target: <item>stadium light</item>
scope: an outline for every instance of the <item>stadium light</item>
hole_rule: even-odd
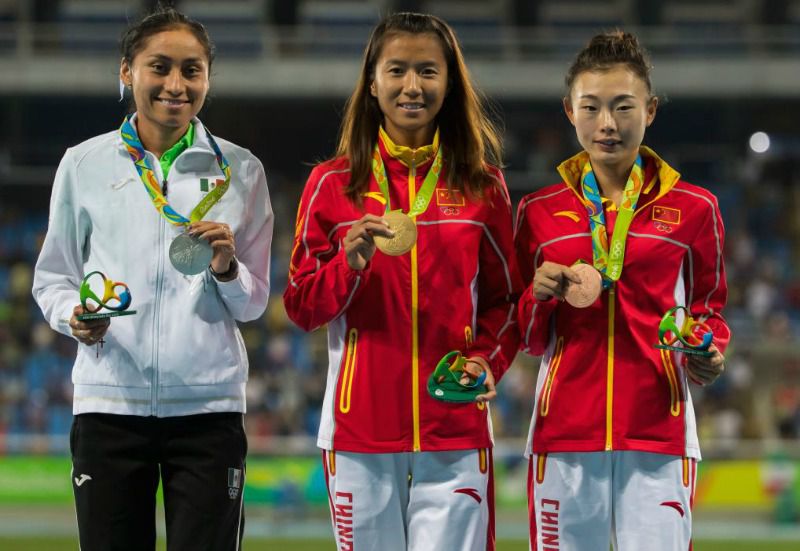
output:
[[[770,147],[770,138],[768,134],[764,132],[760,131],[754,133],[750,136],[749,143],[750,149],[756,153],[764,153],[768,151]]]

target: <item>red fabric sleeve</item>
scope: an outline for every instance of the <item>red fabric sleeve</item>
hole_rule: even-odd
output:
[[[543,258],[536,259],[536,253],[539,247],[539,243],[532,229],[532,223],[530,211],[531,203],[524,199],[520,203],[517,219],[516,235],[514,236],[517,266],[525,289],[520,298],[518,308],[518,318],[522,350],[536,356],[543,354],[549,342],[549,328],[551,315],[558,303],[556,300],[538,301],[533,293],[532,281],[537,267],[534,263],[542,264]]]
[[[310,175],[302,195],[298,211],[287,286],[283,298],[288,317],[300,327],[307,331],[315,329],[340,316],[369,278],[370,264],[363,270],[354,270],[348,266],[344,251],[336,240],[334,226],[346,221],[335,219],[338,209],[347,198],[339,194],[335,182],[325,182],[326,178],[331,176],[331,169],[317,166]]]
[[[499,185],[493,189],[490,198],[491,211],[486,220],[486,226],[480,249],[478,284],[478,307],[475,342],[468,351],[468,355],[482,357],[489,363],[496,381],[500,380],[514,358],[519,348],[519,334],[516,310],[516,304],[521,288],[521,282],[514,259],[513,248],[513,228],[511,203],[502,173],[498,170],[495,175]]]
[[[703,198],[708,201],[710,209],[708,215],[703,217],[696,237],[691,245],[692,261],[690,268],[694,288],[689,306],[692,316],[707,323],[714,333],[713,342],[723,355],[730,340],[730,330],[721,312],[727,300],[727,284],[723,256],[725,232],[717,200],[712,194]]]

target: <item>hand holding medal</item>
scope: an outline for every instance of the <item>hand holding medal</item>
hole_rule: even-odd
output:
[[[229,272],[234,261],[235,251],[235,240],[232,230],[227,224],[210,221],[199,221],[191,224],[184,235],[208,245],[209,254],[204,254],[200,260],[192,260],[199,264],[202,263],[201,271],[210,266],[213,273],[222,274]],[[173,243],[173,247],[177,240],[182,236],[178,236]]]
[[[210,227],[204,226],[200,232],[196,231],[197,224],[222,197],[228,189],[231,178],[231,168],[212,135],[207,133],[208,141],[214,151],[217,162],[224,176],[224,180],[199,201],[187,218],[173,209],[162,192],[162,188],[155,175],[143,146],[131,121],[131,114],[123,122],[120,133],[129,155],[156,210],[169,222],[175,226],[187,228],[191,227],[193,231],[179,234],[173,241],[169,250],[169,258],[174,268],[185,275],[196,275],[206,270],[215,258],[218,266],[226,267],[220,273],[225,272],[233,257],[231,252],[229,259],[224,251],[231,250],[233,237],[224,235],[227,226],[218,224],[222,228],[209,235]],[[213,238],[224,238],[225,244],[217,243],[217,248],[213,249]]]
[[[536,271],[533,282],[533,292],[537,299],[543,301],[553,297],[566,301],[575,308],[585,308],[595,303],[603,289],[611,288],[622,275],[627,236],[643,184],[644,178],[642,156],[638,155],[631,170],[624,189],[610,245],[607,232],[603,201],[595,174],[590,163],[586,163],[582,170],[580,188],[584,196],[591,233],[592,253],[592,264],[580,262],[570,268],[550,262],[544,262]]]
[[[381,252],[390,256],[401,256],[411,251],[417,240],[416,217],[425,212],[431,200],[443,166],[443,157],[441,148],[437,146],[435,156],[419,190],[407,214],[399,210],[392,210],[389,189],[389,181],[378,144],[376,144],[373,152],[372,171],[377,184],[386,202],[386,209],[383,219],[391,232],[391,236],[384,233],[379,233],[374,236],[374,243]],[[437,144],[436,137],[433,142]]]
[[[600,295],[603,287],[602,278],[601,274],[590,264],[580,263],[572,266],[572,272],[578,276],[580,281],[568,280],[564,294],[564,300],[575,308],[585,308],[594,304]]]
[[[392,256],[400,256],[410,251],[416,242],[417,236],[417,230],[416,225],[410,217],[400,211],[392,211],[386,213],[382,218],[387,222],[389,230],[393,233],[390,237],[378,234],[374,236],[375,246],[385,254]]]
[[[378,215],[368,214],[353,224],[346,234],[343,240],[343,246],[348,264],[353,270],[363,270],[374,255],[376,248],[374,237],[378,236],[393,237],[393,233],[389,228],[387,222]]]
[[[581,264],[570,267],[545,260],[536,270],[532,284],[532,291],[537,300],[544,301],[554,298],[558,300],[566,300],[575,307],[586,307],[593,303],[599,295],[601,289],[599,272],[590,266]]]

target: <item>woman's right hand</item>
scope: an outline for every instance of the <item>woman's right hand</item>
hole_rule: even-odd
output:
[[[567,266],[547,261],[545,261],[536,269],[532,285],[535,298],[539,301],[546,301],[554,297],[559,300],[564,300],[564,294],[570,281],[580,285],[581,280],[575,271]]]
[[[344,237],[343,244],[348,264],[353,270],[363,270],[376,251],[376,246],[373,239],[373,235],[380,235],[390,238],[394,236],[394,232],[389,229],[388,224],[383,218],[372,214],[367,214],[353,224]]]
[[[73,336],[80,342],[87,345],[93,345],[98,343],[105,335],[110,325],[110,318],[80,321],[75,316],[86,313],[82,305],[78,305],[73,308],[73,314],[70,319],[69,323]]]

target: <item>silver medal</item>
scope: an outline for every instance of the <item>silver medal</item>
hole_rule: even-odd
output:
[[[212,246],[206,241],[197,237],[192,236],[187,233],[182,233],[175,238],[170,245],[169,256],[171,263],[176,270],[185,275],[195,275],[204,271],[210,264],[213,254]]]

